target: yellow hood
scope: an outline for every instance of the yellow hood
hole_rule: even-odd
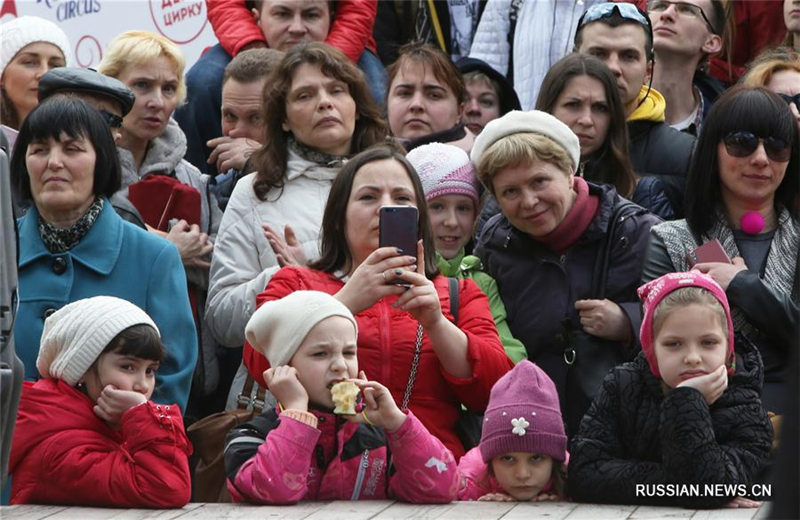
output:
[[[666,102],[662,94],[656,90],[651,88],[648,94],[648,86],[642,85],[637,101],[641,103],[627,119],[628,122],[640,120],[661,122],[665,122],[665,116]]]

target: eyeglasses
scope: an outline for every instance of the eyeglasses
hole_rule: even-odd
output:
[[[684,16],[698,18],[702,18],[705,23],[712,34],[719,35],[719,33],[713,26],[701,7],[696,5],[684,2],[676,2],[665,0],[653,0],[648,3],[648,12],[653,13],[663,13],[671,6],[675,6],[675,9],[678,14]]]
[[[769,159],[778,162],[788,162],[791,156],[791,145],[782,139],[774,137],[769,137],[762,139],[751,132],[747,131],[737,131],[729,134],[723,138],[723,142],[729,155],[741,158],[748,157],[755,152],[758,147],[760,141],[763,141],[764,150]]]
[[[121,128],[123,123],[123,118],[104,110],[99,110],[101,115],[108,125],[112,128]]]
[[[778,95],[785,100],[789,105],[793,104],[798,108],[796,109],[800,110],[800,93],[796,94],[792,96],[782,93]]]

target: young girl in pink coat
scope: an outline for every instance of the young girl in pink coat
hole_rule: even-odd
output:
[[[554,384],[544,371],[530,361],[522,360],[493,386],[484,419],[480,444],[459,460],[461,480],[458,500],[503,501],[539,501],[563,499],[566,464],[568,459],[567,442],[556,389]]]
[[[263,376],[280,406],[229,432],[226,444],[225,461],[229,489],[234,501],[270,504],[288,504],[303,500],[330,500],[397,499],[415,503],[446,503],[455,499],[458,482],[457,467],[452,453],[410,412],[400,410],[386,387],[358,372],[356,322],[349,309],[331,295],[315,291],[296,291],[281,299],[265,302],[253,315],[246,326],[246,337],[251,346],[265,355],[271,364]],[[363,398],[363,407],[354,415],[334,415],[331,387],[342,380],[357,383]]]

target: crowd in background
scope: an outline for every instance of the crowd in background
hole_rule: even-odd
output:
[[[66,34],[50,21],[25,15],[0,25],[0,172],[11,186],[17,250],[13,332],[7,335],[24,367],[24,384],[8,463],[11,502],[179,508],[192,498],[195,460],[185,427],[258,398],[263,413],[229,431],[224,451],[225,490],[233,501],[283,504],[305,500],[392,498],[425,504],[461,500],[563,500],[712,507],[759,505],[744,494],[674,500],[636,495],[638,483],[768,483],[778,473],[797,483],[797,374],[800,284],[800,0],[741,2],[714,0],[599,2],[473,0],[445,1],[207,0],[208,17],[219,41],[188,69],[179,47],[161,34],[125,31],[110,43],[97,70],[75,68]],[[386,242],[385,207],[412,207],[413,244]],[[360,396],[357,413],[336,416],[330,388],[344,381],[355,382]],[[794,464],[781,467],[776,454],[794,444]]]

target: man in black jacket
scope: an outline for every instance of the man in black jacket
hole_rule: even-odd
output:
[[[579,21],[575,39],[575,51],[590,54],[604,61],[616,78],[619,91],[625,108],[629,131],[631,159],[636,173],[641,176],[654,175],[659,177],[665,185],[665,191],[679,219],[683,217],[683,193],[695,138],[671,128],[665,123],[666,103],[663,96],[649,85],[653,66],[653,34],[649,18],[632,4],[608,2],[594,5],[587,10]]]

